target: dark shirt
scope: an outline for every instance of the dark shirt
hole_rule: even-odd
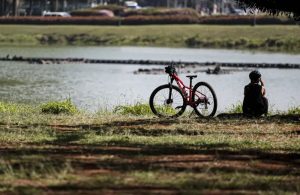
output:
[[[258,116],[264,113],[265,109],[264,96],[263,98],[262,91],[262,86],[257,83],[251,83],[247,85],[246,85],[244,89],[244,93],[243,110],[244,114],[249,115]]]

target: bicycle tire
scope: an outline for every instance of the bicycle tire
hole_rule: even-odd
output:
[[[183,114],[186,108],[186,102],[184,97],[180,89],[176,86],[172,85],[172,96],[175,91],[180,97],[178,98],[181,99],[182,99],[182,104],[180,101],[179,106],[178,106],[174,108],[170,108],[170,104],[173,104],[173,99],[171,103],[165,103],[168,101],[168,97],[163,97],[163,104],[161,105],[156,105],[156,98],[162,90],[166,90],[168,93],[170,89],[170,85],[168,84],[164,85],[162,85],[156,88],[152,93],[149,100],[149,104],[152,111],[156,116],[161,117],[170,117],[174,118],[178,117]],[[175,108],[176,111],[178,108],[178,112],[173,112]],[[166,111],[166,113],[161,113],[164,111]]]
[[[205,103],[203,104],[199,103],[199,104],[195,106],[194,105],[194,110],[197,115],[201,117],[213,117],[215,114],[217,110],[217,98],[215,93],[213,89],[208,83],[204,82],[198,82],[193,88],[193,96],[192,98],[193,102],[197,101],[196,98],[196,93],[199,93],[198,88],[202,86],[206,87],[209,92],[211,93],[211,98],[210,96],[208,102],[212,100],[213,102],[212,108],[210,112],[206,115],[204,115],[198,107],[199,107],[199,105],[204,105]],[[208,105],[207,103],[206,106]]]

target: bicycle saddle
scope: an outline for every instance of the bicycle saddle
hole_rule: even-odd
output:
[[[197,75],[189,75],[185,77],[190,78],[192,78],[190,79],[197,78]]]

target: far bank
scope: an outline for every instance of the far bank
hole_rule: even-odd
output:
[[[300,28],[296,25],[264,25],[254,26],[236,25],[232,26],[218,25],[161,25],[127,26],[101,26],[85,25],[81,26],[71,25],[0,25],[0,46],[7,46],[16,45],[21,46],[28,45],[32,46],[49,45],[56,46],[54,45],[95,46],[144,46],[175,47],[198,48],[212,48],[235,49],[239,49],[296,53],[300,53]]]

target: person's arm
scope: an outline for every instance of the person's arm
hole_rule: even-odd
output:
[[[261,78],[260,81],[262,88],[262,95],[265,96],[266,92],[264,85],[265,87],[265,85],[263,80]]]

